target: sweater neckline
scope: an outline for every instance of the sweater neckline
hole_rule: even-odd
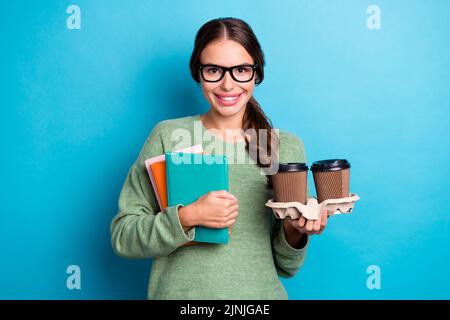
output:
[[[245,140],[233,141],[224,140],[222,137],[212,134],[216,140],[227,143],[228,144],[234,145],[241,144],[245,144]],[[202,120],[201,119],[201,115],[203,114],[198,114],[191,117],[196,121],[198,121],[201,123],[202,129],[203,132],[208,130],[204,125]]]

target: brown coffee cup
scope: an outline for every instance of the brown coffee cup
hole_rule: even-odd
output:
[[[306,205],[307,199],[307,182],[308,166],[304,163],[279,163],[279,168],[277,173],[272,176],[272,182],[274,193],[274,202],[300,202]]]
[[[330,159],[313,162],[311,167],[317,196],[317,201],[320,203],[325,200],[330,199],[337,199],[347,197],[349,196],[350,163],[345,159]]]

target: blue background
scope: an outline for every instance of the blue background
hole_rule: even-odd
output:
[[[0,299],[142,299],[146,297],[150,260],[124,260],[114,255],[110,245],[109,224],[117,210],[117,199],[126,175],[153,126],[161,120],[206,112],[209,108],[200,90],[190,77],[188,63],[196,31],[204,22],[217,17],[232,16],[244,19],[252,26],[264,50],[267,61],[265,82],[255,90],[255,96],[276,127],[291,131],[303,138],[309,162],[327,158],[348,158],[352,164],[351,191],[361,195],[353,214],[332,218],[324,235],[313,237],[306,263],[295,278],[283,280],[291,299],[343,299],[450,298],[449,173],[449,128],[450,38],[449,1],[215,1],[1,1],[0,102],[1,158]],[[366,8],[372,3],[381,7],[381,30],[368,30]],[[81,31],[66,28],[67,7],[72,4],[81,7]],[[73,264],[81,267],[81,290],[68,290],[66,268]],[[370,264],[381,267],[381,290],[369,290],[366,285]]]

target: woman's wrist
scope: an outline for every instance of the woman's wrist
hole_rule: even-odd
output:
[[[194,220],[194,215],[193,204],[189,204],[191,205],[183,206],[179,207],[178,212],[179,219],[184,231],[186,231],[190,229],[195,225]]]
[[[286,240],[290,246],[297,249],[301,249],[305,247],[307,242],[307,234],[303,233],[298,230],[285,220],[283,222],[283,227],[285,235]]]

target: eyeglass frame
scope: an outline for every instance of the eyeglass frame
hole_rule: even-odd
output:
[[[257,64],[252,65],[250,64],[244,64],[228,67],[221,66],[214,64],[200,64],[199,62],[198,66],[201,76],[202,77],[204,81],[213,83],[221,81],[224,77],[226,72],[228,71],[234,81],[241,83],[246,83],[251,81],[254,79],[256,70],[259,65]],[[248,81],[243,81],[237,80],[233,74],[232,69],[237,68],[239,67],[251,67],[253,72],[251,77]],[[209,66],[210,66],[222,69],[223,72],[221,76],[218,80],[210,81],[212,80],[206,80],[203,74],[202,68]]]

